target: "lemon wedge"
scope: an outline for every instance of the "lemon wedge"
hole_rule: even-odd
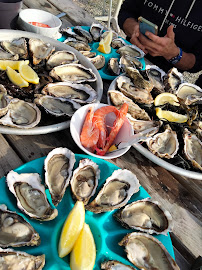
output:
[[[164,120],[164,119],[169,121],[172,122],[180,123],[184,123],[188,120],[188,116],[186,115],[179,114],[175,112],[163,110],[160,108],[156,108],[156,114],[160,120],[161,119]]]
[[[108,152],[110,152],[114,151],[118,149],[114,143],[108,150]]]
[[[9,79],[12,83],[20,87],[28,87],[29,85],[29,83],[21,77],[21,76],[18,72],[11,68],[12,67],[7,66],[6,72]]]
[[[76,242],[70,255],[70,266],[71,270],[92,270],[94,266],[96,257],[96,248],[93,236],[91,231],[89,225],[85,223],[83,228]]]
[[[18,70],[21,65],[23,64],[27,65],[29,64],[29,60],[21,60],[17,61],[13,60],[0,60],[0,70],[6,70],[8,66],[13,69],[16,70]]]
[[[154,101],[154,105],[157,106],[163,105],[167,103],[168,103],[175,106],[180,106],[178,99],[176,95],[171,93],[165,92],[166,93],[162,93],[157,96]]]
[[[84,205],[82,201],[77,201],[73,208],[69,214],[64,224],[60,238],[59,245],[58,249],[59,257],[63,258],[65,256],[70,253],[82,229],[84,224],[85,218],[85,210]]]
[[[28,65],[22,64],[21,66],[20,64],[19,71],[20,75],[27,81],[34,84],[38,84],[39,82],[39,78],[36,72]]]
[[[113,35],[113,33],[111,29],[108,34],[107,34],[105,38],[101,39],[100,43],[99,44],[98,51],[103,52],[101,53],[109,54],[111,51],[111,43]]]

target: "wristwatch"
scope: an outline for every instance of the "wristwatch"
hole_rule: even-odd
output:
[[[183,49],[179,48],[179,54],[178,55],[174,57],[167,61],[170,62],[168,63],[175,64],[177,63],[181,60],[182,56],[182,50]]]

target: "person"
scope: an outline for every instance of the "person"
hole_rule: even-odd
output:
[[[202,15],[201,17],[202,4],[202,0],[163,0],[125,0],[122,5],[119,13],[118,20],[119,26],[126,34],[129,41],[137,46],[146,53],[146,58],[166,72],[174,66],[180,71],[197,72],[202,69]],[[147,31],[144,35],[140,33],[138,19],[139,16],[141,16],[158,26],[158,35],[155,35]]]

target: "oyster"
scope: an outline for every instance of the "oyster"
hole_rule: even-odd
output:
[[[86,209],[95,213],[99,213],[113,210],[121,207],[125,205],[129,200],[133,194],[139,191],[139,185],[140,187],[139,181],[133,173],[128,170],[124,169],[124,170],[119,169],[119,170],[114,171],[112,175],[107,179],[103,187],[99,192],[95,199],[89,204],[86,207]]]
[[[54,77],[57,80],[72,82],[77,83],[87,82],[91,82],[96,81],[96,76],[92,71],[90,68],[87,68],[80,64],[67,64],[65,65],[57,66],[50,71],[50,76]]]
[[[172,67],[174,68],[170,69],[165,77],[164,81],[165,89],[166,92],[170,92],[175,94],[177,89],[178,89],[179,85],[183,83],[184,81],[184,79],[182,73],[181,73],[176,69],[178,68]]]
[[[43,95],[39,94],[40,95],[36,95],[34,102],[39,105],[47,112],[51,114],[59,117],[60,116],[67,116],[69,117],[73,115],[75,111],[81,107],[78,103],[70,99],[65,98],[55,97],[47,95]]]
[[[138,233],[134,232],[127,235],[123,238],[119,244],[121,246],[125,246],[125,251],[127,252],[127,256],[129,260],[130,261],[136,266],[140,269],[146,270],[150,269],[161,270],[180,270],[178,266],[166,249],[162,243],[154,237],[150,235],[143,233]]]
[[[192,133],[187,129],[185,129],[184,132],[183,136],[184,142],[184,153],[187,159],[191,161],[192,165],[196,168],[200,170],[202,170],[202,142],[196,135]]]
[[[102,55],[97,55],[97,56],[89,58],[88,59],[98,70],[104,67],[105,63],[105,57]]]
[[[127,115],[128,120],[129,120],[133,127],[135,133],[138,133],[145,130],[153,127],[157,127],[159,128],[162,124],[162,122],[161,121],[147,120],[149,121],[135,119],[129,115]],[[157,128],[157,130],[153,132],[155,133],[150,133],[150,135],[154,135],[158,130]]]
[[[118,34],[114,31],[112,31],[112,40],[117,39],[118,38]],[[104,31],[101,36],[102,40],[103,39],[108,35],[109,31]]]
[[[50,70],[56,66],[62,65],[65,64],[74,63],[78,63],[78,60],[76,56],[73,52],[69,51],[56,51],[56,52],[52,54],[49,58],[46,63],[46,67],[49,71]]]
[[[47,156],[44,162],[45,176],[45,182],[50,192],[53,204],[57,206],[60,201],[61,201],[63,197],[70,180],[72,173],[73,167],[76,160],[75,161],[75,156],[73,152],[66,148],[59,147],[52,150]]]
[[[153,66],[147,65],[146,70],[148,77],[153,84],[154,86],[153,90],[155,90],[157,94],[159,94],[163,92],[165,92],[164,87],[165,87],[163,81],[164,77],[166,74],[165,72],[160,69],[156,66],[152,65]]]
[[[76,84],[65,82],[60,82],[56,83],[52,83],[48,84],[42,89],[41,93],[44,94],[55,96],[55,97],[68,98],[78,103],[90,103],[94,102],[97,98],[97,93],[90,85],[86,84]]]
[[[45,43],[45,42],[39,39],[35,39],[31,38],[30,40],[29,38],[29,49],[33,58],[33,64],[35,65],[39,64],[42,60],[48,59],[49,57],[55,49],[55,47],[49,43]]]
[[[74,40],[70,39],[67,39],[63,42],[66,44],[70,46],[79,51],[90,51],[91,49],[91,48],[88,44],[88,43],[81,41]]]
[[[131,57],[128,55],[123,55],[122,57],[121,55],[120,62],[121,70],[122,68],[123,72],[126,72],[126,68],[129,67],[137,68],[138,69],[142,69],[143,67],[142,63],[136,58],[135,57]]]
[[[40,111],[35,104],[26,102],[22,100],[15,98],[11,99],[7,107],[7,111],[6,115],[1,118],[0,119],[0,124],[13,127],[28,129],[28,128],[32,128],[38,124],[40,122],[41,118],[41,113]]]
[[[99,24],[95,23],[92,23],[91,27],[90,28],[90,32],[92,36],[94,41],[99,41],[103,30],[104,28],[104,26],[103,25],[98,23]]]
[[[7,91],[5,87],[1,84],[0,85],[0,117],[6,114],[8,110],[8,105],[10,101],[12,98],[12,97],[7,95]]]
[[[122,93],[118,91],[114,90],[111,90],[107,92],[109,99],[112,104],[113,105],[117,107],[119,110],[121,106],[122,106],[124,102],[128,103],[129,107],[128,108],[128,114],[130,114],[133,118],[138,119],[146,120],[150,120],[150,118],[146,111],[143,109],[142,109],[129,98],[128,98]]]
[[[19,174],[11,170],[7,175],[6,179],[9,190],[13,193],[17,200],[17,205],[19,209],[23,211],[32,218],[34,218],[42,221],[46,221],[54,219],[58,214],[57,209],[52,209],[49,204],[47,200],[44,187],[41,183],[41,179],[39,173],[23,173]]]
[[[79,41],[81,41],[87,43],[88,43],[88,39],[87,41],[86,37],[82,36],[81,35],[76,33],[76,31],[73,31],[71,27],[69,27],[61,29],[61,32],[68,37],[73,38]]]
[[[18,60],[19,59],[19,55],[17,54],[14,55],[8,52],[2,48],[0,46],[0,60]]]
[[[79,35],[80,36],[84,37],[87,41],[89,43],[90,43],[94,40],[93,39],[91,35],[88,31],[84,29],[80,26],[75,26],[73,29],[75,33]]]
[[[0,269],[19,270],[23,270],[27,269],[34,270],[42,270],[45,264],[45,255],[35,256],[29,254],[24,252],[18,251],[11,249],[4,249],[0,248],[0,259],[1,257],[0,264]]]
[[[90,58],[92,58],[96,56],[96,52],[86,51],[80,51],[80,53],[82,53],[85,57]]]
[[[119,53],[121,56],[125,55],[129,55],[131,57],[141,58],[144,57],[144,52],[136,46],[134,45],[126,45],[120,48],[115,52]]]
[[[110,270],[135,270],[135,268],[131,266],[127,265],[124,264],[118,261],[114,260],[108,260],[110,261],[106,261],[102,263],[101,264],[101,269]]]
[[[142,231],[151,234],[155,233],[158,234],[163,234],[167,235],[167,232],[171,231],[172,226],[171,225],[171,221],[172,219],[170,213],[167,211],[163,210],[161,206],[156,202],[151,201],[151,199],[147,198],[149,199],[144,199],[133,202],[132,203],[127,205],[122,209],[118,210],[114,215],[114,216],[124,227]]]
[[[39,245],[40,243],[40,238],[39,234],[35,231],[31,224],[26,221],[23,217],[19,215],[15,212],[9,211],[5,205],[0,205],[0,246],[4,248],[8,247],[9,246],[13,247],[28,246],[32,246]]]
[[[92,196],[94,195],[98,184],[98,181],[100,177],[100,172],[99,168],[97,164],[91,160],[86,158],[87,159],[84,159],[80,160],[78,168],[74,170],[70,183],[71,185],[71,189],[73,194],[76,199],[84,202],[84,205],[86,205],[91,197]]]
[[[110,58],[110,60],[108,62],[108,69],[109,73],[113,75],[114,76],[118,76],[120,73],[120,69],[119,62],[118,58]]]
[[[27,44],[25,38],[21,38],[17,39],[14,39],[10,41],[6,41],[6,40],[1,42],[1,46],[7,51],[13,55],[18,55],[19,57],[20,58],[27,59],[28,55]]]
[[[178,141],[176,132],[172,130],[170,126],[168,125],[164,126],[166,127],[165,131],[161,133],[158,133],[151,138],[150,138],[146,140],[147,145],[151,152],[159,157],[168,159],[172,158],[176,155],[179,148],[179,143]]]
[[[178,98],[183,99],[186,105],[190,105],[194,103],[202,103],[202,89],[198,86],[193,84],[187,83],[181,83],[176,92],[177,97],[180,97]]]
[[[116,38],[114,39],[113,39],[111,44],[112,48],[117,49],[118,49],[126,45],[126,42],[121,38]]]

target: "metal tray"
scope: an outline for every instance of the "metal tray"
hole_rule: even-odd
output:
[[[96,75],[97,77],[97,81],[91,84],[93,88],[97,91],[98,95],[96,102],[100,102],[103,92],[103,84],[100,75],[97,70],[92,63],[89,62],[86,57],[85,57],[79,52],[73,48],[63,43],[48,37],[47,37],[37,34],[24,31],[15,30],[11,30],[3,29],[5,30],[0,30],[0,41],[5,40],[11,40],[17,38],[23,37],[28,38],[35,38],[40,39],[46,42],[50,43],[55,46],[56,50],[68,50],[74,52],[78,59],[79,59],[80,63],[86,67],[91,68]],[[34,135],[45,134],[59,131],[68,128],[70,124],[70,120],[68,120],[55,124],[51,124],[51,125],[35,127],[30,129],[21,129],[3,126],[0,126],[0,133],[4,134],[27,135]]]

